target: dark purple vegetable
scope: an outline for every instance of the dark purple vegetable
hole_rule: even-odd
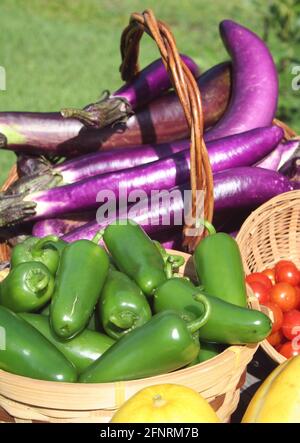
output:
[[[132,168],[105,174],[94,176],[73,184],[54,188],[43,191],[4,197],[0,201],[0,225],[4,226],[9,223],[16,222],[23,219],[32,220],[40,218],[53,217],[63,214],[92,209],[98,206],[101,199],[98,195],[99,191],[103,191],[102,198],[106,197],[109,190],[118,201],[121,195],[128,194],[133,191],[142,192],[145,197],[155,190],[160,191],[166,189],[170,189],[187,181],[190,175],[190,154],[188,149],[165,159]],[[229,167],[234,167],[251,164],[263,156],[275,146],[282,137],[283,132],[278,126],[260,128],[247,133],[230,137],[210,143],[208,147],[211,165],[213,172],[221,171]]]
[[[293,183],[295,187],[296,184],[300,184],[300,157],[298,156],[294,157],[286,162],[280,169],[279,172],[288,177]]]
[[[126,121],[133,111],[144,106],[167,91],[171,86],[170,77],[161,59],[158,59],[139,72],[132,81],[124,85],[110,96],[109,92],[98,102],[86,106],[83,110],[73,109],[64,109],[60,112],[64,118],[76,118],[87,126],[101,128],[119,121]],[[200,75],[199,68],[192,59],[182,54],[181,58],[196,78]]]
[[[294,184],[288,179],[277,172],[255,167],[242,167],[224,171],[214,174],[214,187],[215,209],[216,215],[232,211],[252,210],[276,195],[298,188],[298,184]],[[134,213],[131,208],[129,212],[119,213],[117,217],[124,218],[128,217],[139,223],[150,236],[171,229],[175,226],[183,226],[184,190],[189,189],[189,183],[178,188],[172,190],[174,197],[169,199],[169,204],[158,202],[150,206],[147,199],[138,207]],[[115,217],[101,218],[98,213],[97,222],[91,222],[77,229],[62,237],[66,241],[71,242],[82,238],[87,239],[91,239],[99,229],[114,221]]]
[[[162,97],[158,98],[129,118],[126,124],[119,124],[101,129],[88,129],[76,119],[65,119],[58,113],[38,113],[8,112],[0,113],[0,130],[5,136],[7,141],[4,147],[17,152],[26,152],[33,154],[76,155],[119,146],[134,146],[149,143],[156,143],[171,142],[189,137],[190,133],[181,105],[175,93],[171,92]],[[230,63],[223,63],[215,66],[199,77],[198,84],[202,92],[203,108],[205,119],[205,126],[210,127],[222,116],[227,106],[230,94]]]
[[[256,164],[255,166],[273,170],[279,170],[290,158],[294,158],[294,156],[300,155],[299,144],[299,140],[291,140],[284,143],[279,143],[277,147],[268,155]]]
[[[39,237],[44,237],[48,235],[54,235],[60,237],[77,228],[87,223],[96,219],[96,215],[95,211],[91,211],[77,214],[75,213],[71,215],[63,217],[57,217],[57,218],[41,220],[35,223],[32,229],[32,235]]]
[[[42,156],[34,156],[23,154],[19,154],[17,160],[17,171],[19,177],[28,176],[41,173],[47,170],[52,168],[52,164],[49,160]]]
[[[278,84],[277,71],[271,54],[265,43],[256,35],[248,29],[230,20],[223,20],[220,25],[220,33],[224,43],[232,59],[232,92],[230,102],[225,114],[220,120],[207,134],[207,140],[213,140],[226,136],[247,131],[254,128],[270,125],[275,115],[277,107],[278,91]]]

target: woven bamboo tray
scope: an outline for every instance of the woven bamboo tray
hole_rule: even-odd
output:
[[[243,260],[244,267],[246,274],[262,270],[266,268],[273,267],[280,259],[292,260],[300,269],[300,190],[295,190],[279,195],[270,200],[251,213],[242,226],[236,239],[240,248]],[[264,340],[261,345],[265,352],[276,362],[280,364],[287,359],[276,351],[274,347],[269,344],[267,340]]]
[[[34,421],[51,422],[108,422],[114,413],[122,404],[139,390],[148,386],[163,383],[175,383],[189,387],[200,393],[207,399],[223,422],[227,422],[239,403],[240,388],[244,383],[247,364],[251,361],[258,345],[251,345],[247,346],[231,346],[214,358],[206,362],[171,373],[139,380],[113,383],[97,384],[60,383],[36,380],[8,373],[0,370],[0,421],[30,422]],[[185,263],[180,269],[180,273],[194,279],[195,275],[191,256],[182,252],[174,251],[172,252],[185,257]],[[258,308],[256,297],[251,297],[249,292],[251,307]]]

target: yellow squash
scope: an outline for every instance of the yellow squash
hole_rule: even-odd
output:
[[[190,388],[174,384],[161,384],[148,387],[141,390],[128,400],[122,406],[114,415],[111,421],[113,423],[218,423],[220,422],[214,410],[202,396]]]
[[[243,418],[242,423],[300,423],[300,355],[288,360],[277,367],[262,384],[255,394],[250,403]]]

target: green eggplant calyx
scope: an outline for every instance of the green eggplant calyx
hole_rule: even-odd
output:
[[[50,278],[49,275],[42,270],[40,269],[30,269],[26,277],[26,283],[29,289],[33,292],[37,294],[37,296],[42,296],[44,291],[48,287]]]
[[[109,318],[110,323],[121,329],[127,329],[132,328],[135,324],[138,318],[138,316],[134,313],[130,311],[123,311],[116,315],[112,314]]]
[[[42,255],[44,246],[45,246],[50,242],[54,242],[54,243],[59,241],[59,237],[52,235],[50,235],[40,239],[37,243],[34,244],[31,250],[32,256],[35,257],[39,257]]]
[[[188,323],[187,326],[188,330],[193,334],[198,331],[201,327],[205,325],[210,317],[211,313],[211,305],[208,300],[207,297],[202,294],[199,293],[194,296],[194,299],[200,303],[202,303],[204,308],[204,312],[203,315]]]
[[[208,221],[203,219],[198,219],[196,222],[196,228],[199,228],[201,224],[202,225],[203,225],[207,231],[208,232],[209,236],[212,235],[216,234],[216,230],[214,226]]]
[[[92,239],[91,241],[96,244],[100,244],[98,243],[102,240],[104,233],[104,229],[100,229],[102,230],[98,231]]]

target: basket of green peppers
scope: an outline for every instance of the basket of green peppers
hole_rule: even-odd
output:
[[[211,225],[204,223],[210,234],[197,246],[193,256],[181,252],[165,250],[160,244],[151,240],[141,227],[131,220],[118,220],[96,235],[92,241],[81,240],[68,244],[56,237],[50,236],[41,239],[30,237],[12,249],[9,272],[0,284],[0,388],[0,406],[11,415],[25,419],[47,421],[89,421],[94,418],[98,421],[108,421],[118,407],[128,398],[143,387],[158,383],[172,383],[183,384],[197,390],[212,403],[222,421],[228,421],[237,404],[240,386],[247,366],[260,342],[269,334],[271,327],[270,319],[256,309],[255,299],[247,306],[247,291],[239,249],[234,239],[223,233],[216,233]]]

